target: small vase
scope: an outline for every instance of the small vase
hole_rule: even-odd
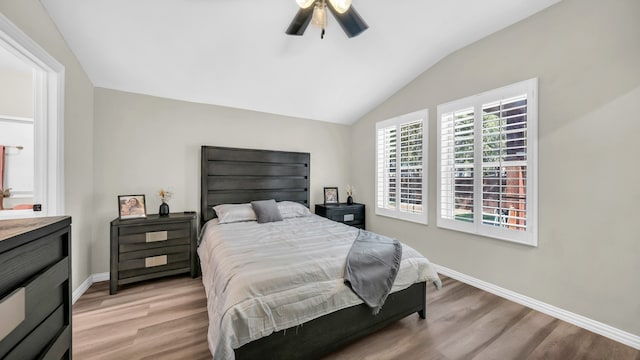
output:
[[[169,206],[167,203],[163,202],[162,203],[159,208],[159,216],[168,216],[170,211]]]
[[[348,196],[347,199],[347,205],[353,205],[353,200],[352,196]]]

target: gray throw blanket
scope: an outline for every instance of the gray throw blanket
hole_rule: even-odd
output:
[[[374,315],[380,311],[393,285],[399,268],[402,256],[402,246],[398,240],[366,231],[361,229],[349,252],[347,258],[344,278],[345,284],[371,308]]]

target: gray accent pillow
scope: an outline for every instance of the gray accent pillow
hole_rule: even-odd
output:
[[[253,201],[252,200],[251,204],[256,215],[258,223],[264,223],[282,221],[283,219],[276,203],[274,199],[269,200]]]

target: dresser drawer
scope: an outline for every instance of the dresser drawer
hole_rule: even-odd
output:
[[[128,278],[144,275],[159,273],[172,270],[183,269],[189,272],[190,260],[190,253],[170,253],[161,255],[151,256],[145,258],[126,261],[120,263],[118,271],[118,276],[120,280],[124,280]]]
[[[178,223],[157,223],[145,225],[131,226],[120,226],[118,230],[118,236],[122,239],[127,239],[129,235],[142,235],[143,238],[146,233],[150,233],[166,231],[170,232],[183,231],[189,231],[189,224],[184,222]]]
[[[65,322],[65,315],[64,306],[61,305],[49,316],[40,324],[25,338],[10,351],[3,359],[8,360],[22,360],[27,359],[46,358],[48,354],[45,352],[57,339],[66,329]]]
[[[64,232],[60,231],[54,235],[36,240],[24,245],[0,254],[0,289],[0,298],[2,298],[15,288],[22,285],[35,275],[49,266],[59,261],[65,257],[65,252],[64,243],[61,238]]]
[[[72,337],[71,325],[67,325],[59,332],[57,336],[53,341],[49,343],[46,354],[40,359],[44,360],[48,360],[71,359],[71,349],[69,349],[69,344],[71,343]]]
[[[355,208],[338,208],[327,212],[327,218],[335,221],[342,222],[347,222],[360,221],[364,220],[364,212],[359,209]]]
[[[169,229],[149,231],[119,236],[118,242],[119,244],[119,252],[123,253],[163,247],[182,245],[189,245],[191,240],[191,233],[189,227],[181,224],[175,224],[176,229]]]
[[[134,276],[154,273],[181,268],[189,268],[190,254],[188,245],[183,246],[176,246],[138,251],[121,254],[118,269],[118,278],[123,279]]]
[[[6,312],[10,312],[11,316],[21,321],[10,324],[4,321],[0,328],[8,325],[12,328],[3,329],[1,336],[8,330],[12,331],[0,340],[0,358],[6,355],[15,345],[22,342],[25,337],[33,331],[58,308],[62,307],[65,300],[66,284],[68,276],[69,261],[66,256],[64,259],[35,276],[13,293],[0,301],[0,313],[3,313],[3,321],[6,317]],[[22,303],[11,301],[10,296]],[[43,351],[43,347],[35,350]],[[6,307],[14,307],[12,309]]]
[[[344,224],[364,229],[365,227],[365,206],[362,204],[354,204],[350,205],[346,204],[325,205],[317,204],[315,208],[315,213],[320,216],[322,216],[334,221],[344,223]]]

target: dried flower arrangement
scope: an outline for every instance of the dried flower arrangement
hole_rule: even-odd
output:
[[[169,201],[173,195],[173,192],[164,189],[160,189],[158,192],[158,195],[163,203],[165,203]]]
[[[352,185],[347,184],[346,191],[347,196],[352,196],[355,189],[354,188]]]

